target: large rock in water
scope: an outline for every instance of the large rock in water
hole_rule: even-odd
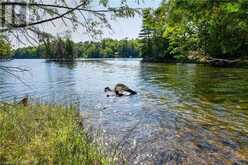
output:
[[[117,96],[126,96],[133,95],[137,94],[137,93],[125,85],[120,83],[116,84],[116,85],[114,89],[115,92]]]

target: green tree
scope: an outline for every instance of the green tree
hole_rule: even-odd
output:
[[[63,60],[65,56],[65,46],[64,42],[61,38],[57,38],[59,39],[57,40],[55,46],[56,44],[55,49],[55,59],[59,60]]]
[[[166,26],[163,35],[164,37],[169,39],[172,53],[176,52],[185,53],[185,51],[197,50],[202,52],[206,55],[214,57],[227,58],[238,58],[246,54],[247,43],[248,39],[247,2],[246,0],[229,1],[217,1],[207,0],[203,1],[185,0],[170,0],[164,2],[162,5],[168,16],[162,21],[166,22]]]
[[[43,54],[44,52],[43,56],[44,58],[48,58],[52,59],[55,58],[54,44],[53,46],[54,43],[52,43],[50,37],[46,37],[44,41],[44,49]]]
[[[65,55],[64,55],[66,59],[68,59],[72,60],[76,57],[74,49],[74,45],[73,41],[68,38],[67,38],[64,45],[65,45]]]
[[[140,40],[140,44],[142,56],[145,60],[151,61],[172,60],[173,56],[172,58],[171,54],[167,51],[168,47],[168,40],[162,36],[164,23],[162,25],[160,21],[163,17],[161,14],[165,12],[164,11],[160,9],[155,10],[155,11],[151,9],[146,9],[144,10],[143,11],[143,26],[141,31],[139,35]]]
[[[9,41],[2,36],[0,36],[0,59],[6,59],[11,58],[12,54],[11,53],[11,46]]]

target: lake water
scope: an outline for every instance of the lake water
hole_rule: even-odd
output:
[[[152,64],[142,63],[138,60],[96,60],[78,61],[73,64],[67,63],[62,64],[40,60],[13,60],[0,64],[11,66],[21,66],[29,69],[28,72],[15,73],[23,82],[18,80],[5,72],[0,72],[0,100],[5,101],[12,101],[27,95],[35,101],[66,104],[79,101],[81,109],[86,125],[90,125],[95,132],[99,132],[102,142],[109,148],[117,144],[130,164],[248,164],[248,69],[234,68],[216,68],[203,65],[189,64]],[[127,97],[106,97],[103,90],[107,86],[114,87],[115,84],[122,82],[137,91],[138,95]]]

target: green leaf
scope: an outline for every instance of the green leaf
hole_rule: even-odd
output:
[[[238,12],[240,8],[240,5],[237,3],[227,3],[225,6],[228,13],[231,13]]]

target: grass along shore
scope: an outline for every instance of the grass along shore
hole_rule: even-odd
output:
[[[99,146],[92,143],[89,139],[81,124],[81,119],[75,108],[68,108],[60,106],[36,105],[26,107],[17,105],[0,105],[0,164],[83,164],[90,165],[111,164],[109,158],[100,151]]]

